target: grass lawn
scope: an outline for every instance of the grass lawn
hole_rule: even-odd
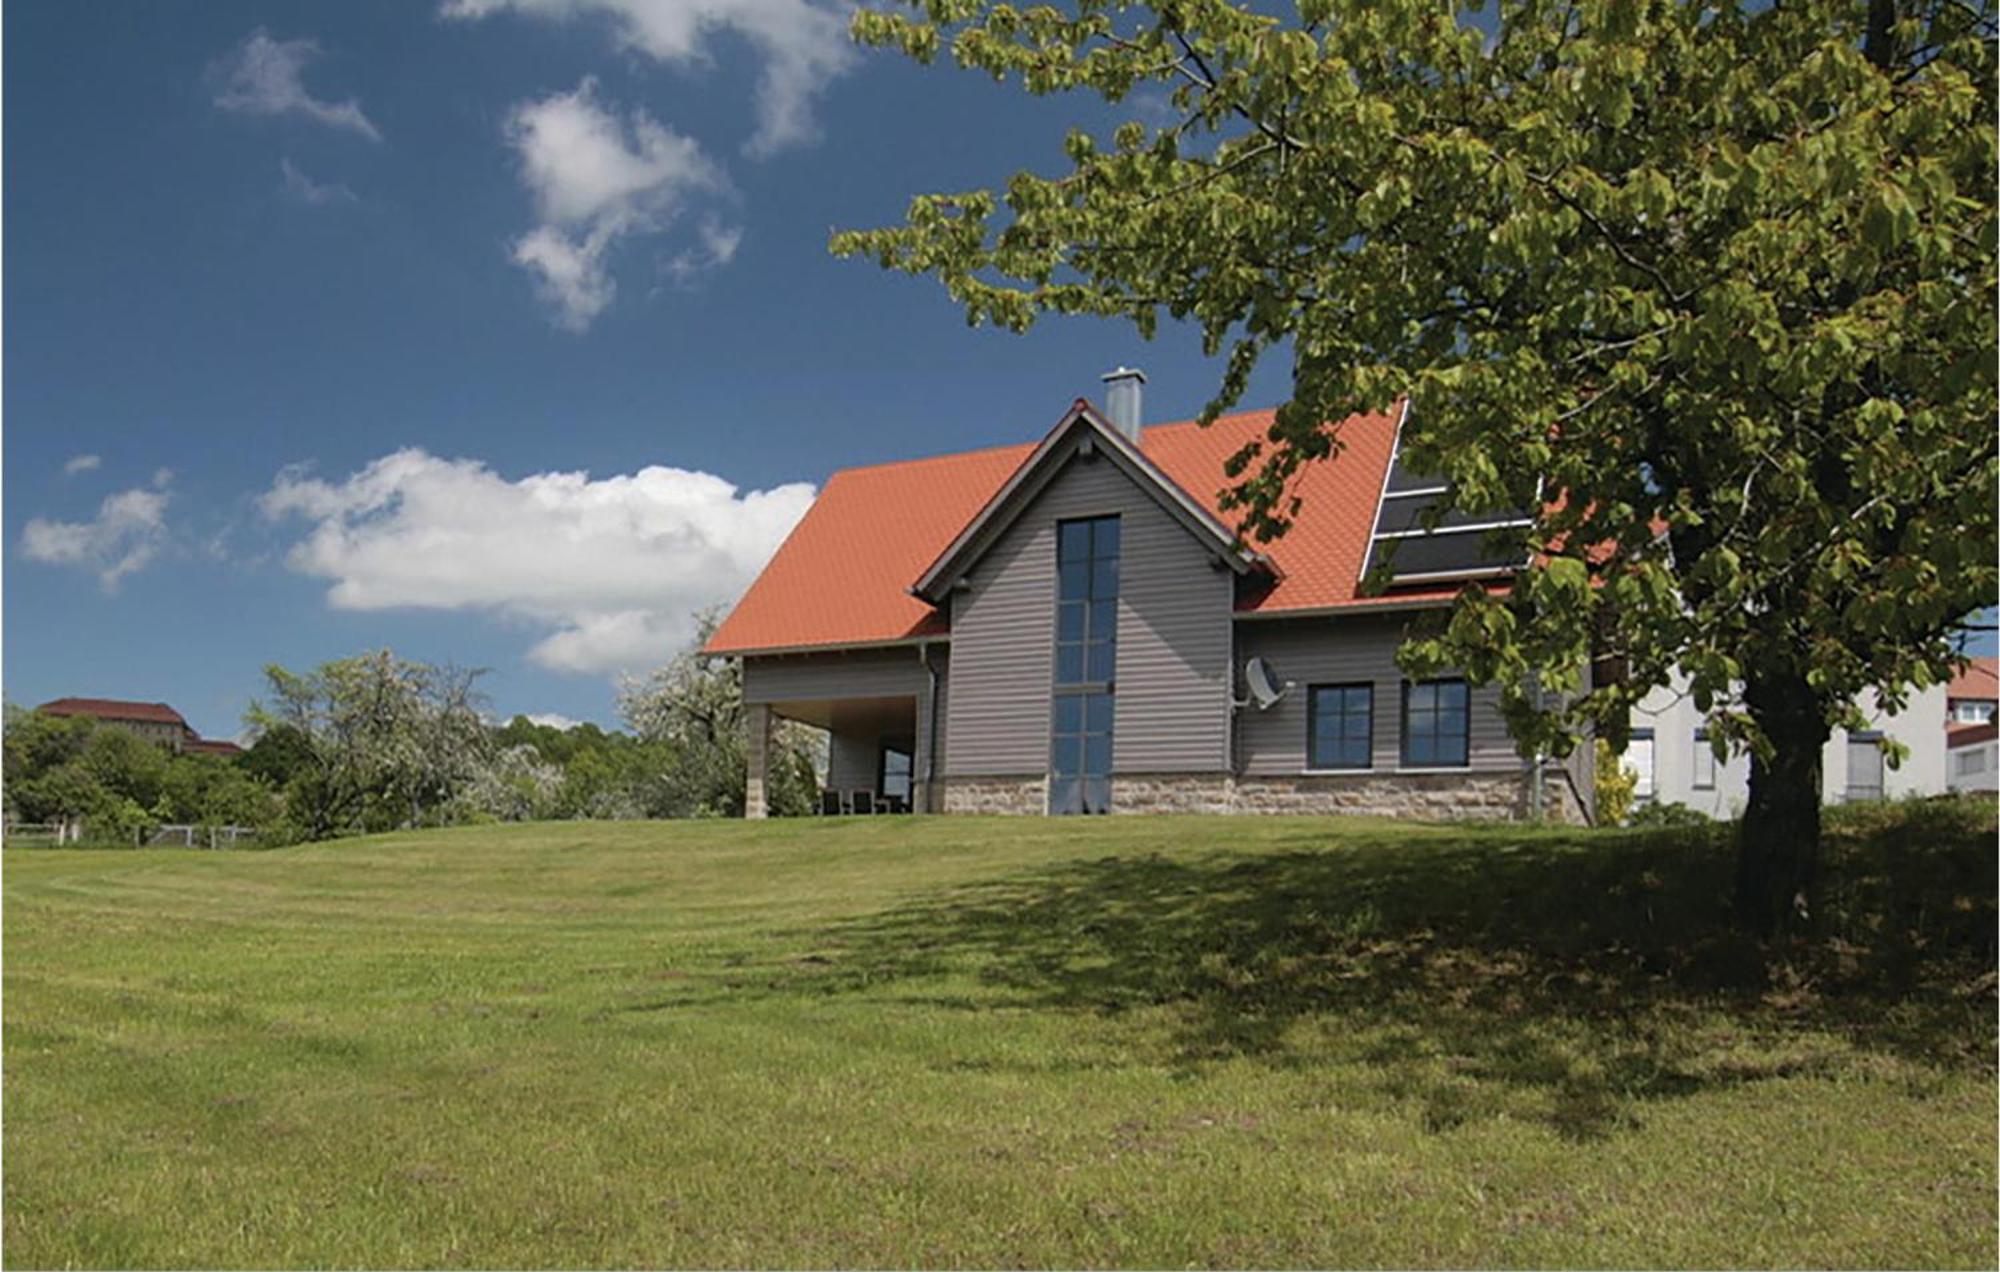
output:
[[[744,824],[547,824],[398,835],[265,852],[10,850],[5,859],[5,1259],[8,1266],[1115,1265],[1995,1265],[1996,1258],[1993,806],[1937,805],[1865,812],[1834,824],[1824,907],[1813,940],[1762,952],[1728,936],[1720,917],[1731,863],[1720,832],[1591,833],[1311,819],[873,820]]]

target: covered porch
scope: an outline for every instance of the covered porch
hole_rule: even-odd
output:
[[[745,692],[748,764],[745,815],[754,818],[770,814],[766,795],[772,727],[782,719],[824,730],[828,740],[827,767],[816,811],[844,814],[896,811],[933,811],[940,763],[933,741],[936,704],[932,686],[942,686],[943,650],[934,650],[928,659],[919,648],[745,660]]]

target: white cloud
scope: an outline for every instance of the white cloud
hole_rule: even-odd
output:
[[[98,469],[102,464],[101,456],[94,454],[77,454],[63,464],[63,471],[66,476],[73,476]]]
[[[281,473],[260,504],[268,518],[303,517],[313,525],[287,556],[292,570],[332,581],[327,600],[338,609],[364,610],[407,608],[480,611],[550,630],[528,653],[535,662],[555,670],[600,673],[642,669],[661,662],[691,639],[695,610],[733,599],[758,571],[811,503],[814,487],[803,483],[747,492],[714,475],[660,466],[595,480],[581,472],[544,472],[509,482],[477,460],[446,460],[415,448],[386,455],[340,481],[323,480],[296,469]]]
[[[698,226],[696,246],[685,249],[674,255],[667,263],[667,272],[678,282],[687,283],[709,270],[726,266],[734,257],[741,244],[744,230],[739,226],[725,224],[709,217]]]
[[[165,510],[171,497],[164,489],[135,488],[109,496],[102,503],[95,519],[85,522],[68,522],[34,518],[23,527],[22,552],[31,560],[49,564],[78,566],[95,571],[105,592],[115,592],[123,578],[144,568],[156,555],[166,540]]]
[[[580,727],[584,722],[559,713],[543,712],[541,713],[527,713],[526,717],[529,722],[539,726],[555,728],[564,732]]]
[[[379,143],[381,135],[353,98],[337,103],[316,98],[305,88],[302,78],[304,67],[319,54],[318,42],[308,39],[277,41],[260,27],[236,49],[210,67],[209,76],[216,89],[215,105],[226,110],[259,115],[297,114],[333,128],[352,131]]]
[[[842,0],[445,0],[441,9],[448,18],[479,19],[504,10],[555,21],[591,16],[609,21],[619,46],[675,66],[705,66],[709,61],[709,42],[723,32],[745,39],[763,59],[755,94],[756,128],[745,147],[752,155],[767,155],[816,137],[813,103],[828,84],[855,64],[856,52],[847,34],[849,6]]]
[[[518,156],[521,178],[533,198],[540,223],[512,244],[512,259],[535,277],[538,290],[555,309],[558,324],[581,332],[612,302],[617,290],[606,260],[611,248],[626,235],[660,232],[670,225],[691,196],[725,190],[728,181],[695,143],[636,110],[624,121],[599,104],[594,80],[586,77],[576,90],[518,104],[507,118],[506,137]]]
[[[281,159],[280,167],[283,191],[290,196],[310,205],[322,206],[334,203],[354,203],[358,197],[345,184],[317,182],[302,172],[288,157]]]

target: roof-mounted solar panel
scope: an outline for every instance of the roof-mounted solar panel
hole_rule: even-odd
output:
[[[1515,510],[1469,512],[1453,508],[1449,483],[1442,478],[1412,470],[1404,461],[1399,446],[1386,479],[1370,545],[1367,573],[1388,569],[1388,588],[1463,579],[1500,576],[1526,566],[1525,532],[1531,519]]]

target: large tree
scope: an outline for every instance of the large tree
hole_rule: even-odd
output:
[[[494,749],[476,686],[480,672],[401,659],[385,650],[326,663],[310,672],[295,673],[275,664],[266,667],[267,696],[252,703],[245,720],[260,737],[251,749],[253,758],[285,772],[287,811],[302,836],[315,840],[361,830],[381,830],[449,821],[452,801],[486,768]],[[265,739],[275,739],[270,756],[263,755]]]
[[[1013,175],[1004,190],[918,196],[901,226],[835,235],[832,249],[940,279],[971,320],[1021,330],[1045,312],[1122,317],[1149,335],[1164,317],[1197,324],[1226,366],[1208,418],[1234,404],[1265,353],[1290,357],[1293,389],[1268,436],[1236,456],[1228,476],[1246,535],[1281,535],[1297,512],[1293,475],[1340,448],[1334,421],[1408,397],[1405,455],[1451,481],[1462,508],[1534,508],[1533,565],[1503,597],[1469,588],[1440,627],[1402,652],[1412,670],[1452,663],[1493,684],[1524,748],[1564,747],[1589,726],[1616,737],[1633,701],[1680,669],[1719,743],[1752,755],[1737,888],[1741,921],[1765,931],[1803,915],[1817,858],[1821,745],[1867,689],[1891,707],[1950,672],[1954,625],[1995,596],[1995,45],[1991,0],[1509,1],[1468,17],[1450,0],[1304,0],[1285,18],[1222,0],[1086,0],[1024,9],[990,0],[915,0],[910,9],[857,15],[856,37],[930,61],[941,54],[1037,93],[1078,92],[1132,108],[1107,138],[1071,132],[1065,173]],[[1592,657],[1624,678],[1585,676]]]

